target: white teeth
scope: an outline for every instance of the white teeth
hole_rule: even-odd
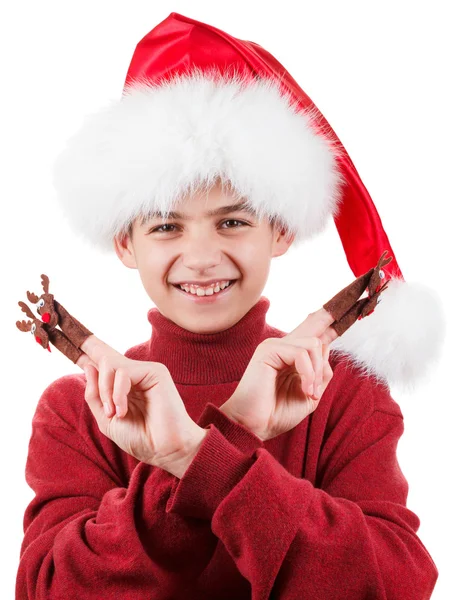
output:
[[[231,282],[229,281],[223,281],[221,282],[217,282],[208,287],[209,288],[194,287],[194,285],[180,285],[181,289],[187,292],[198,296],[202,296],[206,295],[209,296],[219,292],[229,286]]]

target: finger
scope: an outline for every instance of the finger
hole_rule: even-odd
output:
[[[126,415],[128,406],[128,395],[131,389],[131,379],[125,370],[121,368],[118,368],[115,374],[113,393],[112,397],[115,407],[117,417],[123,417]]]
[[[301,387],[306,397],[313,396],[314,392],[315,372],[309,352],[310,350],[319,351],[322,355],[321,342],[318,338],[310,337],[286,340],[287,335],[282,338],[266,338],[258,347],[256,351],[259,355],[257,360],[265,362],[277,370],[283,370],[287,364],[289,366],[294,365],[301,380]]]
[[[86,378],[85,399],[101,430],[102,429],[105,417],[102,402],[99,394],[98,383],[98,371],[93,365],[86,365],[84,368]]]
[[[309,378],[307,384],[306,381],[303,388],[306,393],[313,395],[315,399],[319,399],[323,393],[324,389],[324,370],[325,362],[328,362],[328,359],[330,351],[329,345],[325,344],[322,344],[320,338],[300,338],[302,339],[290,341],[290,343],[295,346],[301,347],[307,350],[311,363],[313,371],[313,379]],[[313,385],[313,389],[311,391],[311,384]],[[317,346],[314,344],[318,342]]]
[[[105,409],[105,413],[108,417],[112,417],[115,411],[112,398],[115,374],[115,370],[103,357],[100,361],[99,368],[98,385],[100,397]]]
[[[311,358],[308,352],[305,348],[294,348],[294,361],[295,367],[301,379],[301,384],[303,392],[306,396],[313,396],[314,386],[315,374]]]
[[[324,388],[324,390],[332,378],[334,373],[329,363],[324,363],[323,374]]]
[[[329,345],[327,345],[326,348],[324,359],[324,368],[327,368],[332,374],[333,372],[329,359],[330,357],[330,352],[331,350]]]
[[[83,353],[76,362],[75,364],[84,370],[84,366],[90,365],[95,366],[93,362],[87,355]]]
[[[336,331],[330,326],[334,321],[334,319],[330,313],[323,308],[322,308],[317,311],[309,314],[307,318],[298,326],[287,335],[292,338],[307,337],[320,337],[324,343],[329,343],[338,337]]]
[[[322,377],[321,388],[317,395],[318,396],[314,395],[313,399],[318,402],[322,397],[328,386],[333,376],[333,371],[330,364],[328,360],[330,350],[329,346],[323,345],[322,350],[323,348],[323,360]]]
[[[333,370],[330,365],[329,358],[330,349],[329,346],[325,353],[323,367],[323,379],[324,383],[323,388],[323,393],[331,380],[333,376]]]
[[[310,349],[309,353],[313,369],[314,369],[314,388],[313,395],[315,399],[319,398],[322,392],[321,388],[323,381],[323,345],[319,337],[320,346]]]
[[[97,367],[99,364],[102,357],[123,357],[123,355],[107,344],[95,336],[90,334],[84,341],[81,345],[80,348]]]
[[[322,341],[325,344],[329,344],[336,339],[339,335],[336,330],[332,327],[330,326],[319,336],[318,336]]]

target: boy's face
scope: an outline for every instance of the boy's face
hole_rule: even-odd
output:
[[[138,269],[144,287],[148,295],[163,315],[185,329],[196,333],[213,333],[228,329],[240,320],[260,298],[268,277],[272,258],[284,254],[294,239],[289,239],[266,219],[258,221],[253,213],[243,209],[230,211],[212,216],[206,213],[225,206],[239,204],[239,198],[219,182],[207,192],[201,191],[185,197],[175,208],[180,217],[165,219],[152,217],[142,224],[140,219],[135,219],[130,235],[114,240],[115,251],[126,267]],[[172,285],[188,282],[206,282],[211,280],[218,282],[237,280],[231,287],[211,296],[207,295],[198,298]]]

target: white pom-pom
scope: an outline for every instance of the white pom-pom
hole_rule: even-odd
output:
[[[401,387],[409,391],[413,390],[418,381],[428,376],[430,368],[437,362],[441,354],[446,331],[446,323],[442,302],[434,290],[422,284],[406,282],[401,279],[389,279],[388,287],[380,294],[378,303],[373,313],[354,323],[345,333],[330,344],[330,349],[350,355],[349,360],[367,374]]]

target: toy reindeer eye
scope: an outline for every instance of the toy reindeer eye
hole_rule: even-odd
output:
[[[31,334],[35,335],[34,334],[36,330],[36,324],[33,323],[31,327]]]
[[[385,276],[384,272],[381,270],[379,270],[379,275],[380,279],[383,279]]]
[[[37,303],[37,306],[38,308],[43,307],[45,303],[44,299],[41,298]]]

